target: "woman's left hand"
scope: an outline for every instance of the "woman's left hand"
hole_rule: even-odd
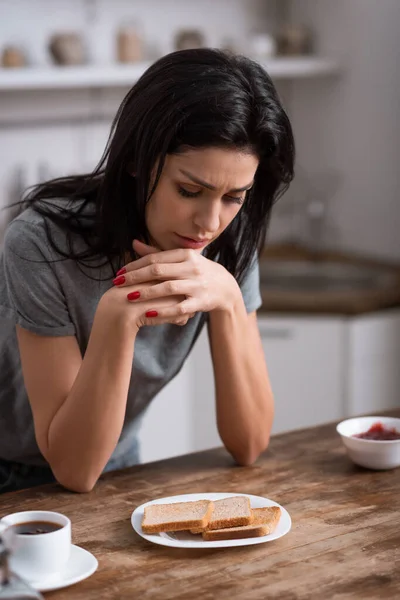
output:
[[[167,251],[160,251],[135,239],[133,247],[136,252],[141,258],[126,265],[114,281],[116,285],[128,287],[128,300],[137,301],[148,301],[153,299],[170,296],[185,296],[186,298],[175,306],[167,307],[158,312],[157,316],[164,319],[179,316],[192,316],[197,312],[223,311],[231,308],[241,293],[238,284],[232,275],[221,265],[204,257],[199,253],[189,249],[178,249]],[[140,292],[135,292],[135,285],[140,286]]]

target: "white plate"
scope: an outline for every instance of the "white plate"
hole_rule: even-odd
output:
[[[156,544],[173,547],[186,548],[208,548],[242,546],[264,543],[272,541],[281,537],[288,533],[291,528],[291,519],[289,513],[281,506],[276,502],[264,497],[237,493],[205,493],[201,494],[189,494],[157,499],[146,503],[136,508],[131,517],[131,523],[134,530],[142,537],[147,540]],[[159,504],[203,500],[218,500],[228,498],[233,496],[244,496],[249,498],[252,508],[259,508],[271,506],[278,506],[281,510],[281,515],[280,520],[275,530],[272,534],[265,536],[232,540],[210,541],[204,541],[200,535],[193,535],[186,531],[155,534],[150,535],[143,533],[141,525],[145,507],[154,504]]]
[[[90,552],[76,545],[72,545],[70,557],[67,564],[62,572],[43,581],[28,581],[29,585],[40,592],[44,592],[56,590],[75,584],[87,578],[95,572],[98,566],[98,561]]]

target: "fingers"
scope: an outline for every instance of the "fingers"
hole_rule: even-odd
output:
[[[117,274],[125,274],[131,271],[136,270],[149,265],[156,264],[179,263],[187,261],[192,262],[197,261],[197,253],[189,249],[177,249],[166,251],[160,251],[145,244],[138,242],[143,248],[143,252],[136,252],[141,255],[141,258],[125,265]],[[137,246],[135,241],[134,249],[140,246]]]
[[[196,307],[197,301],[191,298],[192,299],[187,299],[177,304],[160,308],[156,310],[147,309],[143,316],[146,320],[146,324],[154,325],[169,322],[169,323],[173,322],[177,324],[184,324],[199,311]]]
[[[153,281],[157,281],[181,279],[186,279],[195,274],[193,267],[188,263],[155,263],[153,264],[118,275],[113,281],[114,285],[119,286],[132,286]]]
[[[180,319],[157,318],[151,318],[151,319],[143,317],[139,322],[139,326],[156,326],[166,324],[172,324],[180,326],[183,326],[187,324],[189,318],[184,319],[180,318]]]
[[[189,296],[193,295],[197,287],[197,283],[190,280],[171,280],[165,282],[142,288],[140,291],[127,291],[127,299],[134,302],[145,301],[174,296]]]
[[[146,314],[142,315],[142,316],[139,320],[139,326],[153,326],[165,324],[173,324],[177,325],[182,326],[186,325],[190,318],[194,317],[196,313],[191,313],[186,315],[172,316],[168,316],[159,314],[157,317],[146,317]]]

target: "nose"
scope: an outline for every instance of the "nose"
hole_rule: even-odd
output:
[[[220,214],[221,206],[218,200],[207,202],[202,201],[197,205],[193,221],[195,225],[201,232],[214,233],[218,232],[220,225]]]

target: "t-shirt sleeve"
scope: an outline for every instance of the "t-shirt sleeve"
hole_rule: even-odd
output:
[[[38,335],[51,336],[66,336],[75,334],[75,327],[71,320],[63,291],[56,274],[54,259],[56,258],[49,245],[44,227],[40,224],[32,224],[21,219],[17,219],[8,226],[3,244],[0,266],[0,315],[5,318]]]
[[[260,282],[258,258],[255,256],[253,260],[250,264],[240,286],[247,312],[251,313],[260,308],[262,304],[262,300],[260,292]]]

